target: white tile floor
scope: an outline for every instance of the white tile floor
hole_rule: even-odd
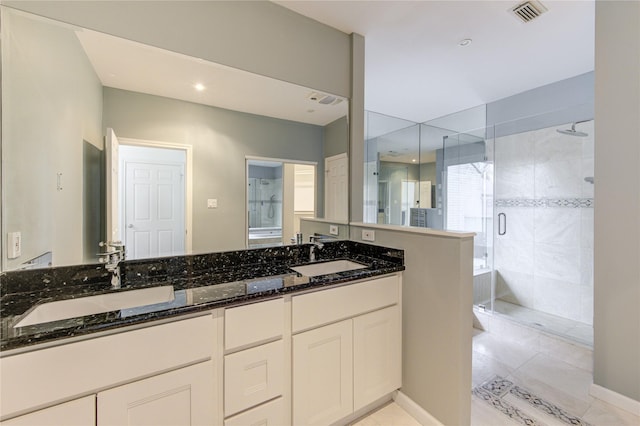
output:
[[[507,316],[512,320],[541,331],[561,336],[587,346],[593,347],[593,328],[591,325],[567,319],[514,304],[499,299],[494,302],[493,307],[496,313]]]
[[[592,382],[591,361],[591,351],[582,347],[567,344],[544,335],[527,334],[517,329],[518,339],[510,340],[502,334],[484,332],[474,329],[473,352],[472,386],[476,387],[498,376],[508,380],[572,415],[593,426],[640,426],[640,418],[589,396],[589,388]],[[357,422],[352,426],[416,426],[420,424],[396,404],[392,402]],[[521,424],[506,415],[478,397],[473,395],[471,409],[471,426],[492,426]],[[567,425],[556,417],[546,414],[522,401],[517,401],[513,399],[507,400],[540,425]],[[506,325],[501,325],[501,330],[507,329]]]
[[[472,386],[476,387],[498,375],[528,390],[536,396],[553,404],[593,426],[607,426],[640,425],[640,417],[595,399],[589,395],[589,389],[592,382],[591,361],[583,358],[592,352],[577,346],[573,347],[580,356],[572,357],[565,344],[543,335],[536,341],[524,338],[523,343],[486,332],[474,330],[473,351]],[[512,425],[518,423],[480,399],[474,396],[472,400],[472,425],[481,426]],[[557,418],[543,414],[538,409],[518,406],[542,425],[564,424]]]

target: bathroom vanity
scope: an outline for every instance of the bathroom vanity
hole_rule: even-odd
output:
[[[403,251],[348,241],[327,242],[310,264],[311,244],[128,262],[122,264],[122,289],[109,290],[108,276],[97,265],[2,274],[2,330],[0,366],[1,417],[3,425],[36,425],[211,424],[222,425],[271,424],[319,425],[349,422],[389,399],[392,392],[401,387],[401,275],[404,268]],[[85,310],[88,297],[100,305],[95,313],[52,320],[46,315],[61,315],[52,303],[64,301]],[[119,302],[110,295],[141,291],[125,308],[113,309]],[[43,316],[20,323],[46,304],[55,308],[41,309]],[[161,289],[170,287],[174,292],[168,298]]]

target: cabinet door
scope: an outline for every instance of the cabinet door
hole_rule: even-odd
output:
[[[198,364],[152,377],[98,393],[97,416],[99,426],[112,425],[122,426],[127,425],[155,425],[159,426],[210,425],[215,422],[214,379],[213,362],[204,362]]]
[[[6,421],[0,422],[1,426],[57,426],[61,425],[70,426],[84,426],[95,425],[95,395],[89,396],[37,411],[11,419]]]
[[[352,347],[352,320],[347,320],[319,328],[293,336],[293,425],[325,425],[330,424],[352,413],[353,409]]]
[[[353,322],[354,344],[354,409],[357,410],[401,387],[402,374],[401,359],[401,321],[399,308],[397,305],[354,318]]]

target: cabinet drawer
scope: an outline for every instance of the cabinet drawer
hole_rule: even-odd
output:
[[[9,417],[14,413],[45,405],[88,392],[133,380],[211,358],[212,350],[217,343],[213,317],[209,315],[138,329],[68,344],[0,358],[0,395],[0,414]]]
[[[356,316],[360,314],[396,304],[399,302],[399,293],[400,279],[398,275],[394,275],[374,280],[345,286],[333,289],[325,290],[292,297],[292,321],[294,333],[344,319]]]
[[[284,403],[282,398],[277,399],[269,402],[244,412],[228,419],[224,423],[225,426],[280,426],[284,424]]]
[[[95,425],[95,415],[96,409],[95,404],[96,398],[94,394],[89,396],[37,411],[5,421],[0,422],[1,426],[57,426],[61,425],[70,426],[86,426]]]
[[[272,300],[233,308],[225,310],[225,350],[229,351],[238,348],[270,339],[282,337],[284,325],[284,298]]]
[[[224,372],[225,376],[224,385],[224,406],[225,418],[241,411],[281,395],[283,390],[284,367],[283,363],[284,353],[284,348],[282,340],[274,342],[225,356]]]

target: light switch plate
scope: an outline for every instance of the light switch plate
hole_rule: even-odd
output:
[[[207,202],[207,208],[210,209],[216,208],[218,207],[218,203],[217,199],[208,199]]]
[[[9,232],[8,235],[8,258],[13,259],[17,258],[21,256],[21,232]]]
[[[330,235],[338,235],[339,233],[338,226],[336,225],[329,225],[329,231]]]
[[[365,241],[375,241],[375,234],[374,230],[362,230],[362,240]]]

